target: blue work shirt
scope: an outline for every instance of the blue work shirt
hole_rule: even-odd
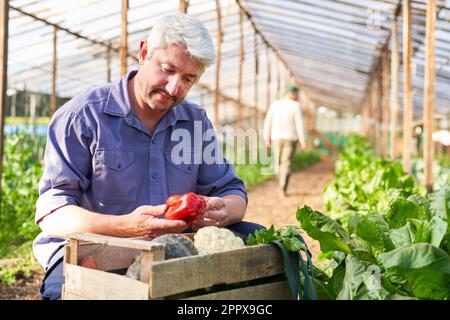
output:
[[[247,194],[242,180],[236,175],[232,164],[222,157],[217,148],[216,136],[207,133],[214,132],[204,109],[194,104],[184,100],[165,114],[158,124],[153,134],[148,130],[132,111],[127,89],[127,83],[137,72],[133,70],[117,82],[94,88],[74,98],[58,109],[50,121],[44,158],[45,168],[39,184],[39,197],[36,204],[35,222],[64,205],[76,205],[97,213],[116,215],[128,214],[141,205],[163,205],[169,195],[191,192],[207,196],[240,195],[247,201]],[[50,237],[41,232],[34,241],[33,248],[35,256],[45,269],[54,252],[67,242],[59,238]],[[203,161],[201,152],[213,155],[217,161]],[[183,146],[191,146],[180,151],[182,134],[188,134],[192,139],[184,139]],[[173,156],[179,153],[183,160]]]

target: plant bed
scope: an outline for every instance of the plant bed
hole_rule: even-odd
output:
[[[258,245],[212,254],[197,255],[164,260],[165,246],[142,239],[129,239],[80,233],[69,236],[69,244],[65,246],[64,265],[65,282],[62,297],[66,300],[91,299],[130,299],[137,300],[160,299],[250,299],[254,300],[275,299],[291,299],[292,295],[288,284],[283,275],[283,261],[279,249],[272,245]],[[116,270],[125,270],[132,264],[136,256],[142,253],[140,279],[136,280],[122,274]],[[93,269],[79,265],[84,256],[91,256],[96,260],[97,268]]]

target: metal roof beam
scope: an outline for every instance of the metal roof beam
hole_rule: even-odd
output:
[[[68,33],[78,38],[84,39],[92,43],[97,45],[101,45],[106,47],[109,45],[103,41],[100,41],[92,39],[88,37],[72,31],[57,24],[55,24],[40,18],[36,16],[26,12],[18,8],[11,6],[10,5],[10,9],[15,10],[19,12],[24,15],[31,17],[38,21],[40,21],[46,24],[50,25]],[[113,47],[114,50],[118,50],[118,48]]]

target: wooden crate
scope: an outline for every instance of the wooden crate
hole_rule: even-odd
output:
[[[69,244],[65,246],[64,265],[65,284],[63,286],[62,299],[70,300],[87,299],[131,299],[136,300],[181,298],[188,299],[237,299],[241,300],[288,299],[292,298],[291,292],[287,282],[281,277],[275,277],[283,273],[282,255],[274,245],[260,245],[208,255],[200,255],[164,260],[164,246],[141,239],[128,239],[82,233],[69,235]],[[128,268],[140,252],[143,252],[140,281],[122,275],[110,272],[112,270]],[[79,265],[80,259],[87,255],[93,256],[97,263],[97,269],[90,269]],[[225,284],[235,284],[246,281],[247,287],[230,288]],[[210,288],[224,288],[217,292],[209,293],[197,289]]]

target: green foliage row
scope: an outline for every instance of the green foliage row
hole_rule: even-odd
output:
[[[358,137],[352,137],[338,160],[335,179],[325,188],[326,206],[331,218],[306,206],[297,210],[296,217],[302,229],[306,231],[310,237],[319,241],[322,257],[328,259],[327,263],[318,265],[315,270],[315,284],[319,298],[352,300],[367,299],[450,299],[450,187],[447,183],[437,192],[426,195],[411,176],[403,173],[400,164],[376,158],[366,140]]]
[[[31,125],[32,121],[33,120],[29,117],[6,117],[5,120],[5,124],[10,124],[17,125],[15,124],[27,125]],[[50,121],[50,117],[36,117],[35,122],[35,124],[40,125],[48,125],[48,124]]]
[[[16,247],[26,242],[35,238],[39,231],[38,227],[34,224],[35,205],[38,195],[38,185],[43,169],[39,157],[32,151],[38,149],[36,145],[43,142],[22,131],[5,137],[3,166],[1,207],[0,218],[0,257],[7,255]]]
[[[345,225],[348,217],[357,214],[365,215],[371,212],[382,212],[388,209],[390,203],[395,199],[399,197],[407,197],[413,194],[425,194],[424,188],[420,187],[412,175],[406,174],[403,171],[402,164],[398,162],[392,162],[388,159],[376,157],[374,151],[366,139],[355,135],[350,136],[347,144],[340,154],[336,164],[335,175],[334,179],[327,184],[324,189],[324,201],[327,213],[332,218]]]
[[[258,160],[258,164],[236,164],[235,167],[236,173],[244,182],[247,189],[249,189],[267,180],[273,176],[273,174],[261,174],[264,172],[269,172],[270,164],[261,164]],[[312,165],[320,161],[321,157],[320,153],[316,151],[305,151],[301,152],[297,152],[294,156],[291,167],[293,171],[300,170],[307,167]]]
[[[355,300],[375,299],[380,300],[403,299],[427,299],[446,300],[450,299],[450,188],[447,186],[439,191],[424,197],[420,195],[412,195],[407,198],[400,197],[394,200],[385,212],[363,215],[351,215],[345,228],[338,222],[306,206],[298,209],[296,215],[301,227],[313,238],[319,241],[323,257],[329,258],[328,262],[316,269],[315,284],[319,295],[322,299]]]

